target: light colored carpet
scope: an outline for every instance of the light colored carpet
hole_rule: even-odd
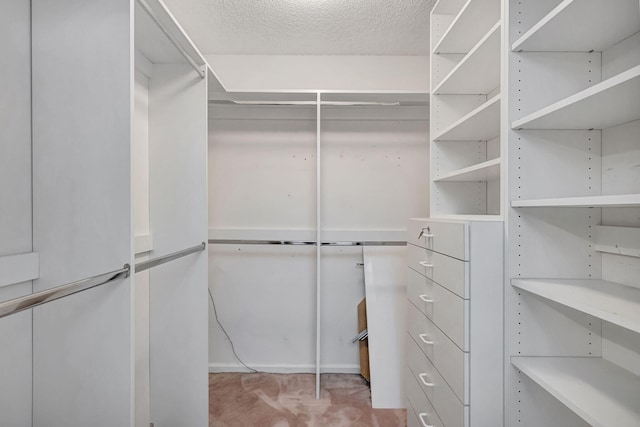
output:
[[[315,400],[315,376],[310,374],[219,373],[209,375],[210,416],[209,427],[344,427],[406,427],[406,411],[402,409],[371,409],[370,389],[359,375],[322,374],[321,399]]]

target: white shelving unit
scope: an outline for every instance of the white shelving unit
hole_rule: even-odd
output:
[[[456,0],[444,0],[434,7],[433,14],[443,16],[455,16],[455,17],[444,33],[435,44],[433,51],[434,54],[446,53],[464,53],[468,52],[496,21],[495,17],[500,15],[500,3],[495,1],[473,0],[467,0],[458,11],[457,9],[461,2]]]
[[[514,366],[578,415],[591,426],[604,427],[615,425],[617,427],[634,427],[640,425],[640,394],[636,392],[640,387],[640,380],[614,364],[599,358],[543,357],[516,357],[511,360]]]
[[[473,181],[492,181],[500,179],[500,166],[501,162],[500,159],[494,159],[489,161],[478,164],[443,175],[434,179],[435,182],[443,182],[448,181],[453,182],[460,181],[458,182]]]
[[[640,66],[636,66],[611,78],[541,109],[515,121],[512,126],[515,129],[604,129],[638,119],[638,111],[640,107]]]
[[[640,289],[609,281],[593,279],[512,279],[511,284],[515,287],[571,308],[633,331],[640,333]]]
[[[502,14],[501,0],[470,0],[464,3],[453,0],[440,0],[431,12],[431,38],[432,42],[430,132],[432,137],[431,146],[431,216],[435,218],[477,217],[490,216],[493,220],[502,216],[502,182],[501,177],[503,150],[501,134],[502,98],[501,92],[503,39]]]
[[[497,95],[486,102],[445,129],[432,139],[437,142],[444,141],[485,141],[497,138],[500,134],[500,95]]]
[[[574,197],[541,199],[519,200],[513,200],[510,205],[515,208],[520,207],[640,207],[640,194],[627,194],[625,195],[614,195],[596,196]]]
[[[431,92],[437,95],[444,94],[486,94],[491,92],[500,85],[500,22],[497,22],[463,58],[437,86]]]
[[[609,1],[600,0],[529,2],[511,0],[506,3],[509,52],[505,52],[509,70],[508,98],[503,99],[509,113],[508,127],[507,189],[507,277],[511,283],[505,289],[506,364],[505,368],[506,424],[510,426],[640,426],[640,314],[640,253],[637,242],[640,233],[640,178],[636,167],[640,162],[640,4],[634,0]]]

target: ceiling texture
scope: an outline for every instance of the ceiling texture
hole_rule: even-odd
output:
[[[429,13],[436,0],[165,0],[166,4],[196,44],[203,54],[266,55],[428,55]]]

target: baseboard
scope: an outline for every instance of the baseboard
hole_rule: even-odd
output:
[[[260,372],[275,373],[315,373],[316,369],[315,365],[286,365],[282,364],[262,365],[247,364],[253,369]],[[209,363],[209,373],[238,372],[252,372],[241,364]],[[343,365],[321,365],[321,373],[360,374],[360,369],[359,365]]]

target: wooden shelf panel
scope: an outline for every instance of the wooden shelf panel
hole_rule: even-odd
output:
[[[500,23],[498,22],[491,29],[436,87],[432,92],[437,95],[446,94],[488,94],[497,88],[500,84]]]
[[[530,207],[636,207],[640,206],[640,194],[627,194],[625,195],[587,196],[583,197],[555,198],[543,199],[519,200],[513,200],[510,205],[515,208]]]
[[[512,123],[512,129],[603,129],[635,120],[640,118],[640,64],[626,71],[571,96],[526,116]]]
[[[613,2],[605,0],[564,0],[554,9],[511,45],[513,51],[575,51],[588,52],[592,50],[600,51],[633,34],[640,31],[640,19],[638,19],[638,2],[634,0],[617,0]]]
[[[500,2],[495,0],[468,0],[462,8],[433,50],[433,54],[446,53],[467,53],[475,46],[477,42],[487,31],[492,25],[500,19]]]
[[[541,357],[511,357],[511,364],[522,372],[592,426],[597,427],[636,427],[640,425],[640,378],[601,358]]]
[[[497,95],[448,127],[433,139],[436,141],[484,141],[492,139],[499,136],[500,132],[500,110],[501,100],[500,95]]]
[[[640,333],[640,289],[608,281],[589,279],[512,279],[511,284],[517,288],[547,299],[630,330]]]
[[[489,181],[499,180],[500,176],[500,168],[501,160],[498,158],[458,170],[457,170],[434,179],[435,182],[466,182]]]

